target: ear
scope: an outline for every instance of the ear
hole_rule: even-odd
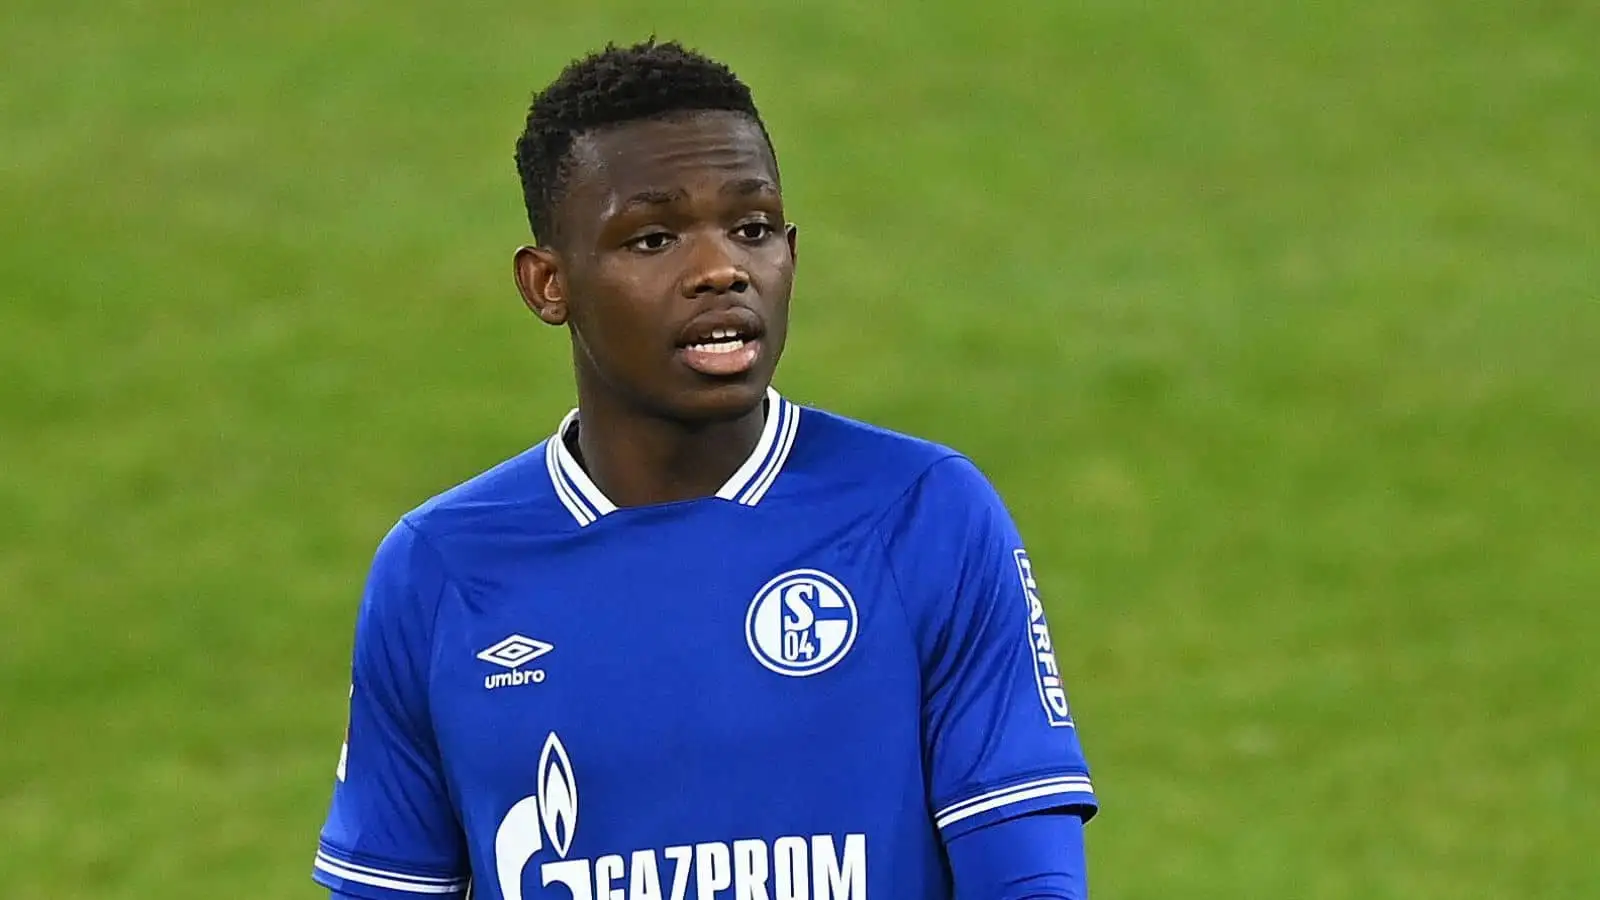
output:
[[[565,324],[568,316],[565,288],[558,256],[549,249],[525,245],[517,249],[514,256],[514,274],[519,291],[526,305],[546,324],[557,326]]]
[[[791,254],[792,262],[797,263],[797,248],[798,226],[792,222],[786,224],[785,231],[786,240]]]

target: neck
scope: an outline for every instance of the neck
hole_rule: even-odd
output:
[[[715,494],[743,463],[759,441],[765,422],[764,403],[736,419],[704,423],[685,423],[651,415],[622,404],[598,391],[586,391],[579,385],[578,450],[584,468],[599,489],[619,507],[651,505],[702,498]]]

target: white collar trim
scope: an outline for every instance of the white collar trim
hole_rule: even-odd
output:
[[[767,389],[767,412],[762,434],[750,455],[716,493],[715,497],[753,507],[765,496],[780,473],[792,449],[802,408],[784,399],[774,388]],[[573,409],[563,418],[557,431],[546,443],[546,464],[557,497],[581,526],[586,526],[617,509],[616,505],[595,485],[567,447],[564,437],[577,421],[578,409]]]

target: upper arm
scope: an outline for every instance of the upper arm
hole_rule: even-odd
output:
[[[1012,518],[986,478],[969,461],[955,456],[935,464],[908,498],[907,506],[889,538],[897,579],[905,596],[922,660],[924,751],[936,824],[947,841],[983,825],[1031,812],[1071,808],[1088,819],[1097,805],[1030,562]]]
[[[313,873],[316,881],[341,896],[374,900],[415,900],[419,897],[463,897],[467,882],[466,854],[433,733],[428,703],[433,614],[449,586],[435,558],[410,526],[402,522],[384,538],[370,570],[355,629],[348,730],[337,773],[330,809],[320,837]]]
[[[1001,900],[1086,900],[1088,893],[1082,818],[1070,812],[1045,812],[1011,818],[969,831],[950,841],[947,846],[956,896]]]

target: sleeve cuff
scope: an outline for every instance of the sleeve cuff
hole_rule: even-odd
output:
[[[333,854],[325,846],[316,853],[312,875],[316,883],[338,894],[370,900],[417,900],[424,897],[436,900],[459,900],[466,895],[469,879],[463,876],[453,877],[414,874],[350,861]]]
[[[1035,779],[983,792],[949,804],[937,810],[934,817],[936,826],[949,838],[1004,819],[1049,809],[1072,807],[1083,811],[1085,822],[1099,809],[1090,779],[1086,774],[1066,774]]]

